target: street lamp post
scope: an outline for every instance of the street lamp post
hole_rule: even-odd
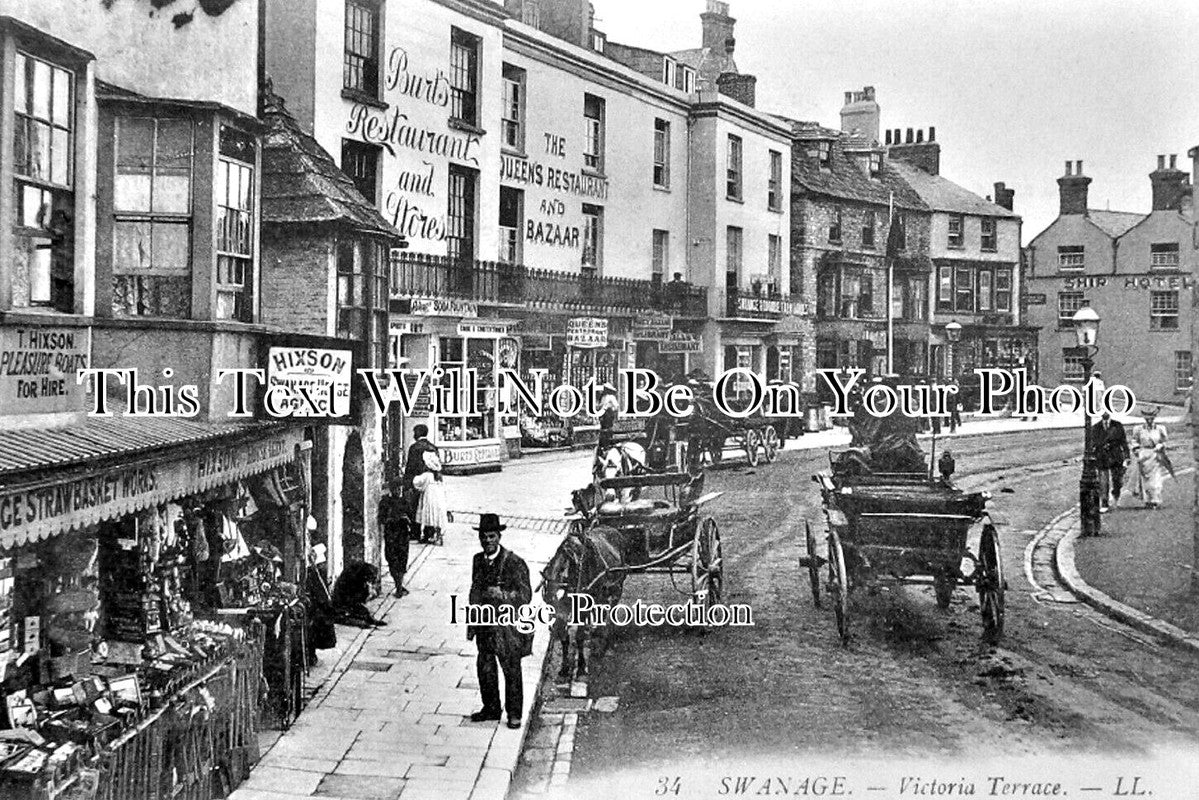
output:
[[[956,370],[956,343],[960,341],[962,332],[962,325],[954,319],[945,325],[945,331],[946,337],[949,343],[949,358],[948,377],[954,378]]]
[[[1100,505],[1098,472],[1092,439],[1092,428],[1090,415],[1084,406],[1084,449],[1082,469],[1079,486],[1081,536],[1098,536],[1101,531]],[[1093,357],[1099,351],[1096,344],[1100,317],[1090,306],[1083,306],[1074,315],[1072,319],[1079,349],[1082,353],[1083,381],[1084,391],[1091,378],[1094,364]]]

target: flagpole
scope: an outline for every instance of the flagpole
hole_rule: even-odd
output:
[[[893,297],[893,276],[894,254],[887,251],[886,265],[887,269],[886,314],[886,339],[887,361],[887,374],[894,374],[894,360],[893,356],[894,340]],[[889,194],[889,225],[895,225],[894,212],[894,191]],[[888,232],[888,241],[891,232],[889,227]]]

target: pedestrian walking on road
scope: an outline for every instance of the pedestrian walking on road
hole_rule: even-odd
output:
[[[500,720],[506,708],[509,728],[518,729],[522,726],[523,690],[521,659],[532,653],[532,634],[523,634],[511,625],[469,626],[467,636],[475,641],[478,649],[477,675],[484,708],[469,717],[474,722]],[[532,597],[528,567],[523,559],[500,545],[501,532],[508,526],[501,524],[498,514],[482,513],[477,530],[482,551],[474,556],[469,600],[472,605],[488,605],[498,608],[505,605],[517,607],[530,603]],[[505,692],[503,709],[500,700],[498,674],[503,671]]]
[[[1125,470],[1130,462],[1130,451],[1127,436],[1123,425],[1118,421],[1112,419],[1110,413],[1104,412],[1100,421],[1094,430],[1094,445],[1100,484],[1100,512],[1104,513],[1118,506],[1124,480]]]
[[[1161,504],[1161,493],[1165,477],[1170,470],[1170,466],[1165,447],[1167,436],[1165,427],[1156,423],[1157,409],[1147,409],[1144,413],[1144,423],[1135,428],[1133,434],[1133,443],[1137,448],[1136,458],[1137,476],[1140,484],[1139,493],[1148,508],[1159,508]]]
[[[385,558],[395,586],[395,596],[402,597],[409,593],[403,584],[408,564],[410,527],[412,523],[404,504],[402,482],[396,481],[390,488],[385,488],[379,506],[378,518],[381,527]]]

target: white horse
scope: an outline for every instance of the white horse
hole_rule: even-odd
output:
[[[636,442],[622,442],[613,445],[606,450],[597,452],[593,473],[596,480],[649,473],[646,449]],[[623,502],[636,499],[640,490],[629,488],[621,491],[619,499]],[[616,491],[609,489],[604,492],[604,500],[613,500],[617,498]]]

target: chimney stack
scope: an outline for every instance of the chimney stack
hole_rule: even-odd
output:
[[[1088,188],[1092,179],[1083,175],[1081,159],[1075,163],[1077,172],[1071,173],[1071,161],[1066,161],[1066,174],[1058,179],[1060,200],[1059,215],[1083,215],[1087,214]]]
[[[927,140],[924,129],[906,128],[906,140],[900,135],[904,132],[900,129],[895,129],[889,143],[888,152],[890,156],[916,167],[931,175],[939,175],[940,157],[940,145],[935,140],[935,128],[929,127]]]
[[[994,185],[994,200],[995,204],[1010,211],[1014,211],[1014,197],[1015,191],[1006,187],[1005,182],[996,182]]]
[[[875,90],[873,86],[865,86],[861,92],[853,91],[845,93],[845,104],[841,111],[841,131],[862,136],[870,142],[878,141],[880,129],[880,108],[875,99]]]
[[[731,53],[735,45],[734,33],[735,19],[729,16],[729,3],[718,0],[707,0],[707,10],[701,14],[702,32],[702,46],[718,53]]]
[[[1180,209],[1183,197],[1189,190],[1189,183],[1187,173],[1177,168],[1177,154],[1171,154],[1168,168],[1165,155],[1158,155],[1158,168],[1150,174],[1152,190],[1152,209],[1155,211]]]
[[[717,87],[719,92],[749,107],[755,107],[756,99],[756,75],[726,72],[719,75],[717,82]]]

